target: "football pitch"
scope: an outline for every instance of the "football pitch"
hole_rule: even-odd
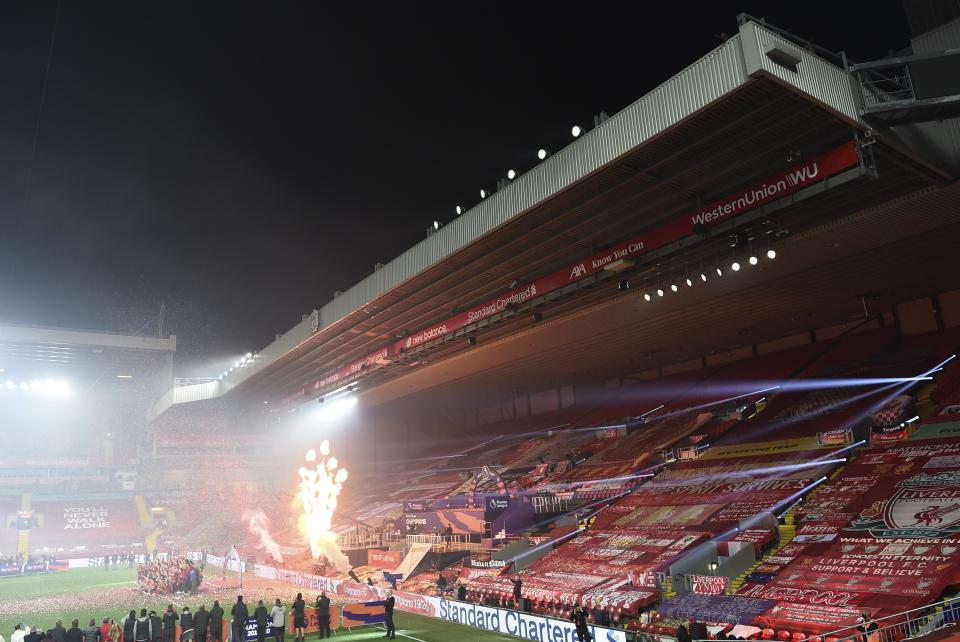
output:
[[[172,602],[178,607],[189,606],[194,612],[202,602],[209,609],[214,599],[219,599],[227,612],[236,598],[237,590],[186,596],[156,597],[144,596],[136,590],[136,569],[119,569],[87,568],[51,573],[46,575],[0,578],[0,634],[7,640],[18,622],[48,630],[59,618],[68,629],[73,619],[79,619],[82,628],[93,618],[98,624],[107,616],[118,621],[131,610],[152,609],[160,613]],[[486,631],[409,613],[396,612],[397,640],[420,642],[441,642],[454,641],[473,642],[512,641],[521,639],[504,634]],[[244,588],[245,601],[255,604],[257,599],[264,599],[268,605],[279,596],[288,607],[298,588],[283,585],[260,590]],[[344,642],[381,639],[386,635],[384,628],[370,626],[352,630],[340,629],[332,639]],[[307,635],[308,640],[318,639],[317,634]]]

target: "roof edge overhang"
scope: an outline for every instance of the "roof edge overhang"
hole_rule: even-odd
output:
[[[826,110],[842,122],[858,129],[868,129],[860,118],[855,85],[847,71],[802,48],[752,20],[741,23],[739,33],[598,126],[430,236],[307,317],[260,352],[255,365],[239,369],[224,380],[221,390],[225,393],[253,378],[268,377],[273,365],[284,357],[337,335],[351,319],[374,307],[380,298],[508,222],[654,140],[736,90],[760,78],[766,78]],[[798,61],[791,68],[789,64],[791,55]]]

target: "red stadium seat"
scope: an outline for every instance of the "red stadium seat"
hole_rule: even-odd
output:
[[[779,630],[777,633],[777,639],[783,642],[789,642],[792,638],[791,632],[787,630]]]
[[[774,639],[775,635],[775,630],[771,628],[763,629],[761,636],[763,640],[770,640]]]

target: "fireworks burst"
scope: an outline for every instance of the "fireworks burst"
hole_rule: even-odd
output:
[[[349,561],[337,546],[335,534],[330,530],[340,491],[348,476],[347,470],[339,467],[338,460],[330,455],[329,442],[325,440],[320,447],[320,459],[314,448],[307,451],[305,459],[309,463],[314,464],[314,468],[303,467],[299,469],[300,482],[299,489],[299,500],[303,510],[299,520],[299,530],[308,539],[314,559],[325,557],[336,566],[338,570],[345,572],[351,569]]]

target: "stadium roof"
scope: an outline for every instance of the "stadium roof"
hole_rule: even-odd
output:
[[[514,181],[298,324],[223,381],[221,392],[238,388],[252,398],[268,400],[317,395],[358,378],[382,400],[468,376],[498,386],[589,371],[592,376],[690,359],[711,345],[744,344],[814,323],[795,319],[815,310],[825,324],[851,318],[853,301],[867,310],[866,293],[877,308],[931,289],[949,270],[950,248],[943,233],[960,223],[957,190],[942,188],[952,176],[935,162],[936,150],[907,146],[892,132],[875,132],[860,119],[853,82],[842,69],[762,25],[745,20],[738,34],[621,112]],[[411,349],[380,357],[380,350],[447,319],[658,226],[780,173],[792,164],[847,145],[857,137],[857,165],[715,228],[696,227],[694,233],[635,258],[619,273],[604,270],[547,296],[535,296],[482,321],[423,340]],[[640,308],[639,286],[656,287],[697,268],[731,256],[731,236],[739,242],[779,243],[785,258],[735,282],[730,279],[697,288],[656,308]],[[917,279],[914,258],[920,252],[928,260],[927,276]],[[482,350],[467,342],[465,334],[480,337]],[[632,293],[617,289],[622,279],[632,282]],[[348,367],[349,377],[324,377]],[[650,355],[639,364],[637,353]]]
[[[130,397],[143,397],[151,400],[172,385],[172,361],[176,348],[176,336],[162,338],[67,329],[9,325],[0,325],[0,386],[5,390],[12,384],[19,388],[20,384],[49,380],[66,381],[75,390],[97,395],[120,395]]]

